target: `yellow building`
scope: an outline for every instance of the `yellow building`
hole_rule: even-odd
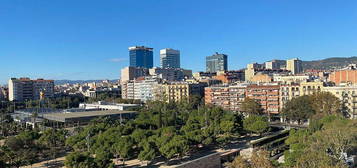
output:
[[[323,84],[325,83],[321,82],[301,82],[300,85],[300,94],[301,96],[306,95],[310,95],[316,92],[321,91],[321,89],[322,89],[324,85]]]
[[[279,93],[280,99],[279,97],[280,103],[280,109],[282,109],[288,101],[292,99],[292,98],[299,97],[300,95],[300,85],[298,84],[284,84],[286,85],[282,85],[281,84]]]
[[[189,98],[194,95],[197,95],[203,97],[204,93],[204,87],[207,85],[200,83],[196,83],[178,82],[174,82],[176,83],[172,83],[160,84],[158,92],[157,97],[160,97],[168,102],[175,102],[183,100],[187,100]]]
[[[325,87],[321,90],[331,93],[341,100],[344,106],[347,107],[345,112],[346,112],[351,116],[348,116],[352,119],[356,119],[357,117],[357,86],[337,86],[335,87]]]
[[[281,85],[279,95],[280,93],[280,108],[283,108],[287,102],[293,98],[306,95],[312,95],[313,93],[321,91],[324,86],[323,84],[325,84],[322,82],[302,82],[299,84],[296,83]]]

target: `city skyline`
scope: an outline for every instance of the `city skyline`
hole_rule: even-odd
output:
[[[1,65],[0,76],[0,84],[6,84],[11,77],[24,77],[54,79],[67,79],[71,80],[80,79],[119,79],[120,69],[129,65],[128,47],[137,45],[141,45],[154,48],[154,67],[160,67],[159,49],[172,48],[180,50],[182,68],[200,71],[205,71],[205,57],[215,52],[229,54],[228,66],[230,70],[244,68],[246,64],[254,62],[263,62],[275,59],[288,59],[297,57],[302,60],[314,60],[332,57],[347,57],[357,55],[356,43],[357,31],[357,19],[356,1],[345,1],[341,3],[333,1],[302,1],[296,2],[288,1],[256,1],[252,2],[236,1],[215,2],[167,1],[144,2],[135,4],[140,12],[131,8],[133,3],[126,1],[109,1],[105,3],[81,1],[71,2],[59,1],[50,3],[43,1],[4,1],[0,7],[0,18],[3,23],[0,29],[0,58],[7,63]],[[173,11],[172,15],[167,15],[161,10],[162,6],[170,6]],[[214,8],[216,12],[207,10]],[[135,22],[136,18],[143,22]]]

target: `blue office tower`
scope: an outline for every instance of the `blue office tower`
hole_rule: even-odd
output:
[[[132,47],[129,47],[130,65],[132,67],[150,68],[154,67],[153,66],[153,48],[149,48],[144,46],[136,46]]]

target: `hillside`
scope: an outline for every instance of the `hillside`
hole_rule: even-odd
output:
[[[349,64],[353,63],[357,64],[357,56],[354,56],[350,57],[334,57],[321,60],[307,61],[303,61],[303,68],[306,69],[319,69],[323,70],[332,69],[337,69],[345,67]]]

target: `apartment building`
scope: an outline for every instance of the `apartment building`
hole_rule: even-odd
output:
[[[244,75],[245,73],[245,79],[246,81],[250,81],[253,76],[257,73],[257,71],[264,69],[264,65],[256,63],[250,63],[252,64],[247,64],[247,66]]]
[[[251,82],[260,83],[269,83],[273,81],[273,79],[270,75],[266,74],[259,73],[255,75],[251,78],[250,82],[251,80]]]
[[[288,101],[294,98],[301,96],[307,95],[311,95],[322,90],[324,86],[324,83],[322,82],[300,82],[302,83],[297,83],[281,84],[280,87],[280,108],[282,109]]]
[[[293,98],[299,97],[300,95],[300,85],[296,83],[292,83],[290,84],[284,84],[280,85],[280,89],[279,93],[280,97],[279,99],[280,103],[280,109],[284,108],[284,107],[287,102]]]
[[[222,107],[224,109],[229,110],[230,108],[230,94],[229,87],[227,86],[214,86],[212,87],[206,87],[205,90],[205,104],[208,105],[213,105]]]
[[[121,82],[125,82],[131,80],[133,80],[139,77],[146,76],[150,75],[149,74],[149,70],[147,68],[137,67],[126,67],[122,69],[121,70]]]
[[[246,86],[244,85],[232,85],[230,86],[226,85],[222,85],[220,86],[216,86],[206,87],[205,90],[205,104],[208,105],[213,105],[222,107],[224,109],[233,111],[237,112],[240,111],[240,106],[242,102],[245,98],[245,92]]]
[[[171,81],[181,81],[187,78],[191,78],[192,76],[192,70],[187,70],[179,68],[161,68],[155,67],[149,69],[149,75],[154,76],[156,76],[164,80]]]
[[[122,98],[125,99],[131,99],[140,100],[144,102],[155,99],[155,89],[160,82],[160,79],[150,76],[145,76],[147,77],[142,77],[138,78],[135,80],[133,80],[122,83]]]
[[[275,82],[279,82],[284,84],[293,83],[307,82],[312,80],[312,77],[309,75],[273,75],[273,81]]]
[[[196,80],[208,79],[212,78],[212,77],[217,75],[217,72],[197,72],[193,73],[193,78],[198,79]]]
[[[268,69],[285,69],[286,67],[286,61],[284,60],[274,60],[266,62],[265,63],[265,68]]]
[[[328,80],[335,83],[336,85],[340,85],[342,83],[348,83],[357,84],[357,70],[340,70],[338,71],[332,72],[329,76]]]
[[[248,64],[246,69],[245,72],[245,81],[251,81],[253,77],[257,74],[266,74],[270,76],[277,75],[285,75],[289,74],[290,71],[283,69],[267,69],[261,64],[254,63],[252,64]]]
[[[124,99],[134,99],[134,81],[132,80],[128,81],[126,81],[121,83],[121,87],[122,97]]]
[[[324,83],[322,82],[301,82],[300,85],[300,94],[301,96],[306,95],[310,95],[316,92],[317,92],[321,91],[324,85]]]
[[[279,96],[280,86],[278,85],[248,85],[246,89],[246,97],[253,99],[258,100],[265,113],[267,113],[269,115],[275,115],[280,113],[280,108],[279,103],[280,105]]]
[[[340,99],[343,104],[344,107],[347,107],[345,112],[347,112],[348,113],[350,118],[353,119],[357,119],[357,86],[337,86],[333,87],[324,87],[323,86],[322,91],[329,92],[336,96],[336,97]]]
[[[54,97],[54,81],[52,80],[48,80],[40,79],[32,80],[29,78],[18,78],[20,79],[15,78],[11,78],[8,83],[9,91],[9,100],[12,101],[18,101],[33,100],[37,100],[41,98],[47,98]]]
[[[239,70],[235,71],[219,71],[218,70],[217,75],[213,76],[214,79],[221,80],[223,84],[224,83],[229,84],[229,83],[233,83],[239,81],[244,81],[245,75],[244,76],[244,71],[242,70]]]
[[[144,77],[137,79],[134,83],[134,99],[140,100],[144,102],[146,102],[150,100],[154,100],[155,98],[155,89],[160,82],[158,78],[152,77]]]
[[[178,82],[170,82],[172,83],[167,83],[159,85],[158,87],[157,93],[158,97],[169,102],[176,102],[190,98],[192,96],[196,95],[202,97],[204,96],[204,88],[208,85],[206,84],[202,83],[198,83]]]
[[[134,80],[137,78],[147,76],[155,76],[168,81],[181,81],[187,78],[191,78],[192,76],[192,70],[187,70],[179,68],[162,68],[156,67],[148,69],[149,68],[133,67],[126,67],[121,70],[121,82],[125,82],[130,80]]]

